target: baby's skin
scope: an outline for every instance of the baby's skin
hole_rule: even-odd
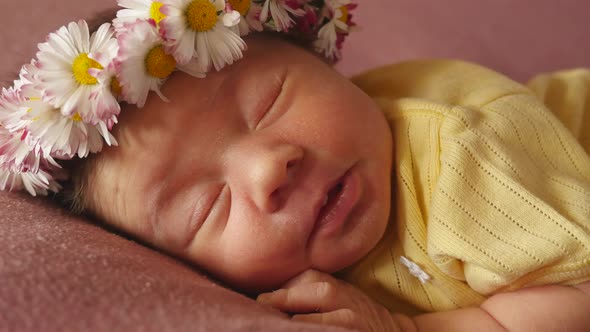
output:
[[[143,109],[125,108],[114,133],[121,146],[108,149],[88,162],[83,205],[97,217],[143,241],[196,265],[230,286],[249,294],[259,294],[258,301],[290,314],[292,319],[369,331],[443,331],[544,330],[569,331],[590,329],[590,283],[575,287],[547,286],[492,296],[479,307],[410,317],[390,312],[354,287],[329,275],[358,261],[376,245],[387,227],[391,198],[392,136],[386,120],[371,98],[321,60],[305,50],[273,36],[260,35],[247,38],[249,48],[243,60],[201,80],[177,72],[162,88],[170,103],[152,95]]]

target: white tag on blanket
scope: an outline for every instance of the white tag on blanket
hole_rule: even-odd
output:
[[[427,282],[431,279],[431,277],[415,263],[407,258],[401,255],[400,259],[401,263],[408,268],[409,272],[415,277],[419,279],[421,283],[425,284]]]

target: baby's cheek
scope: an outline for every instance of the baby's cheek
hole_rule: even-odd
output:
[[[295,250],[289,250],[287,245],[277,237],[270,234],[268,236],[246,230],[226,237],[223,242],[223,249],[220,249],[218,259],[211,263],[216,270],[219,277],[234,287],[248,291],[255,291],[266,290],[278,287],[296,275],[304,271],[306,267],[301,255]]]
[[[165,222],[162,222],[155,230],[154,234],[149,236],[151,237],[147,240],[160,248],[176,253],[181,252],[186,246],[190,240],[187,236],[189,233],[186,222],[182,222],[180,218],[171,218]]]

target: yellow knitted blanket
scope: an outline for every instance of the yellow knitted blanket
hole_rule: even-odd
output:
[[[525,287],[548,284],[570,285],[590,280],[590,113],[590,71],[581,69],[538,76],[526,87],[490,70],[465,62],[438,60],[403,63],[373,70],[352,80],[375,99],[386,114],[394,135],[393,201],[390,222],[385,236],[369,255],[339,275],[360,288],[393,311],[405,313],[445,310],[480,304],[489,295]],[[423,282],[401,263],[402,255],[431,279]]]

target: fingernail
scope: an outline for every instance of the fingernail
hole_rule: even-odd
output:
[[[269,302],[269,298],[270,298],[269,294],[264,293],[266,294],[261,294],[257,297],[256,301],[260,303],[265,303]]]

